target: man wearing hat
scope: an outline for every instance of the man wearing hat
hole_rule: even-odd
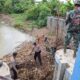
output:
[[[68,14],[66,21],[66,25],[70,25],[69,26],[67,30],[67,34],[65,38],[65,42],[64,51],[66,53],[67,44],[68,46],[72,37],[73,37],[74,43],[74,58],[76,56],[76,52],[79,44],[80,38],[80,1],[76,1],[74,4],[74,10],[71,10]]]

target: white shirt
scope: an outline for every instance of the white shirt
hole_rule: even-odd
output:
[[[39,45],[37,45],[33,47],[35,52],[39,52],[41,50]]]

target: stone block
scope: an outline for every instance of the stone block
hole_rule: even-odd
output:
[[[4,62],[3,61],[3,64],[0,68],[0,76],[7,78],[10,78],[11,77],[10,72],[9,66]]]
[[[72,65],[74,61],[73,58],[73,50],[67,49],[66,55],[65,53],[64,55],[64,51],[65,50],[61,49],[57,51],[55,57],[55,70],[53,76],[53,80],[63,80],[66,69],[66,68],[71,66],[71,63]],[[67,66],[68,63],[69,66]]]
[[[73,72],[73,68],[72,67],[68,67],[70,68],[67,68],[65,72],[64,79],[62,80],[71,80],[72,72]]]
[[[60,37],[62,37],[63,34],[63,38],[66,33],[65,20],[64,19],[51,16],[49,16],[47,20],[47,28],[51,31],[49,32],[56,33],[57,31],[57,26],[58,28],[58,32]]]

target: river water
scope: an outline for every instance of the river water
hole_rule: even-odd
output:
[[[0,58],[1,58],[5,55],[13,52],[14,50],[15,52],[15,48],[19,45],[25,41],[30,42],[30,41],[33,42],[35,40],[34,37],[31,36],[27,34],[23,33],[16,29],[12,27],[10,27],[7,25],[0,24]]]

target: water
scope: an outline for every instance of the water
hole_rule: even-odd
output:
[[[25,41],[29,42],[32,41],[30,42],[34,41],[34,37],[31,36],[27,34],[23,33],[19,31],[14,28],[10,27],[6,25],[1,25],[0,23],[0,58],[9,53],[11,53],[16,50],[14,49],[19,45]]]

